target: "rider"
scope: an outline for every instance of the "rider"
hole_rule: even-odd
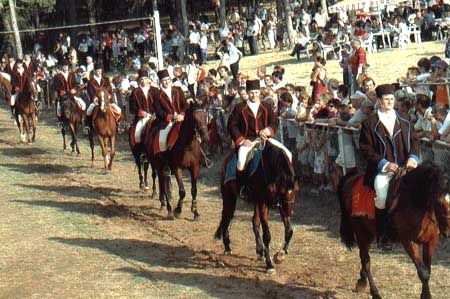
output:
[[[15,56],[10,55],[8,58],[8,61],[5,70],[5,72],[12,76],[13,73],[17,70],[17,66],[19,63],[18,61],[17,63],[14,57]],[[22,64],[22,61],[20,61],[20,64]]]
[[[384,234],[387,222],[386,201],[388,194],[389,182],[400,167],[405,167],[408,169],[416,168],[419,161],[417,140],[413,136],[413,128],[407,115],[402,115],[394,109],[395,104],[394,87],[389,84],[385,84],[376,87],[379,108],[377,112],[371,115],[362,125],[360,139],[360,148],[363,155],[367,162],[367,168],[364,179],[364,185],[371,188],[375,189],[376,197],[375,202],[376,212],[377,234],[381,247],[385,247],[388,241]]]
[[[157,92],[158,94],[158,89],[150,85],[150,80],[148,77],[148,72],[142,68],[138,73],[139,77],[139,87],[134,89],[130,96],[130,101],[134,103],[134,107],[136,107],[135,119],[131,130],[135,133],[131,135],[131,142],[133,146],[136,144],[141,142],[142,133],[147,123],[154,114],[154,103]]]
[[[238,151],[237,169],[240,183],[243,188],[246,184],[246,178],[244,174],[246,164],[247,156],[256,144],[255,140],[259,137],[263,139],[268,139],[274,137],[277,129],[277,118],[271,106],[267,103],[260,100],[260,80],[247,80],[246,87],[249,97],[248,101],[237,104],[230,116],[228,122],[228,129]],[[245,191],[244,187],[241,191]]]
[[[157,73],[160,83],[160,88],[155,98],[154,107],[157,119],[159,132],[153,143],[153,152],[158,153],[166,151],[171,140],[168,138],[170,132],[170,136],[177,136],[187,108],[187,102],[181,88],[172,86],[172,81],[167,70],[165,68]],[[170,173],[168,151],[163,157],[164,161],[164,170],[166,173]],[[175,130],[174,133],[170,131]]]
[[[100,64],[96,63],[94,66],[94,71],[92,76],[89,80],[87,84],[87,91],[89,98],[91,102],[86,112],[86,122],[85,131],[89,131],[92,126],[92,122],[91,115],[94,109],[98,104],[98,100],[97,96],[98,92],[102,89],[106,89],[111,95],[113,91],[113,88],[108,77],[104,76],[102,68]],[[112,108],[118,113],[120,114],[121,110],[116,104],[110,103]]]
[[[55,89],[58,95],[57,108],[57,116],[60,121],[59,127],[62,125],[61,120],[61,113],[62,115],[61,106],[61,99],[66,95],[72,95],[82,111],[86,111],[86,105],[83,100],[79,97],[75,96],[77,92],[78,88],[78,83],[74,72],[69,71],[69,64],[67,61],[63,61],[62,66],[61,72],[55,75],[54,82]]]
[[[12,72],[11,77],[11,84],[12,88],[11,95],[11,100],[10,104],[11,112],[14,117],[15,114],[15,107],[16,101],[18,94],[22,92],[25,85],[27,81],[27,77],[23,66],[22,60],[17,60],[16,66],[14,71]]]
[[[30,54],[25,54],[23,60],[23,65],[27,76],[30,77],[37,71],[36,63],[33,61]]]

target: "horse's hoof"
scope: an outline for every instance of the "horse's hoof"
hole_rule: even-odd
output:
[[[144,191],[148,191],[150,189],[148,185],[146,184],[145,183],[143,189],[144,187]]]
[[[367,286],[367,281],[365,280],[359,279],[357,282],[355,289],[355,292],[361,292],[365,291],[365,290]]]
[[[159,210],[162,211],[167,207],[165,205],[161,205]]]
[[[258,254],[258,252],[256,257],[258,262],[259,261],[263,261],[264,260],[264,256],[262,254]]]
[[[175,218],[173,213],[172,212],[168,212],[167,219],[168,220],[174,220]]]
[[[174,214],[176,218],[179,218],[180,217],[182,212],[182,208],[178,207],[176,207],[174,211]]]
[[[194,212],[194,216],[193,220],[197,222],[198,221],[200,220],[200,214],[198,212]]]
[[[266,274],[271,275],[275,274],[276,272],[275,268],[271,267],[266,269]]]
[[[140,183],[139,185],[139,189],[144,190],[144,187],[143,183]]]
[[[276,264],[280,264],[284,261],[285,257],[284,253],[280,251],[278,252],[274,255],[274,261]]]
[[[154,200],[156,195],[155,192],[152,192],[151,196],[150,197],[151,200]]]
[[[382,299],[382,297],[378,294],[373,294],[372,297],[372,299]]]
[[[231,256],[232,255],[232,251],[230,250],[225,250],[224,253],[225,256]]]

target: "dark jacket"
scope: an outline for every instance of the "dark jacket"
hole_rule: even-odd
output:
[[[374,182],[376,176],[388,162],[393,162],[400,166],[405,166],[408,159],[411,158],[418,161],[418,144],[417,140],[413,138],[413,128],[408,116],[397,113],[397,117],[392,138],[386,129],[379,119],[378,114],[374,112],[362,125],[359,144],[361,152],[367,162],[367,167],[364,180],[364,184],[368,187],[373,188]]]
[[[59,96],[63,96],[66,94],[70,94],[70,91],[73,89],[77,90],[78,86],[75,74],[73,72],[69,72],[68,74],[67,81],[66,79],[62,73],[57,74],[54,78],[54,83],[55,89],[57,92]]]
[[[184,114],[186,110],[188,105],[183,92],[180,87],[172,87],[172,100],[171,102],[166,94],[161,88],[157,93],[154,104],[155,111],[160,128],[163,129],[173,120],[175,113],[180,114]]]
[[[147,97],[145,97],[144,93],[140,87],[134,89],[132,93],[131,94],[130,99],[133,103],[134,106],[136,110],[135,117],[135,122],[136,122],[144,116],[144,112],[150,113],[154,113],[154,105],[156,93],[158,92],[158,89],[154,87],[150,86]]]
[[[277,118],[270,105],[264,102],[261,102],[257,112],[257,117],[255,118],[254,114],[246,103],[242,101],[242,103],[237,104],[230,116],[228,122],[228,129],[234,142],[238,146],[242,143],[244,139],[254,140],[259,136],[259,132],[268,127],[271,132],[271,138],[275,135],[277,128]]]

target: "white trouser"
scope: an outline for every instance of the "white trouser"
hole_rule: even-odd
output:
[[[381,209],[385,209],[388,192],[389,184],[394,175],[391,171],[386,173],[379,173],[375,178],[374,184],[374,188],[376,193],[375,204],[376,208]]]
[[[174,124],[174,122],[170,122],[165,129],[159,131],[159,147],[161,152],[166,151],[168,147],[167,144],[167,142],[168,136]]]
[[[74,99],[77,103],[83,112],[84,111],[86,110],[86,105],[85,103],[80,97],[74,96]]]
[[[92,102],[89,106],[86,112],[87,116],[91,116],[94,108],[97,106],[98,106],[98,104],[94,102]]]
[[[10,106],[15,106],[17,95],[18,94],[13,94],[15,95],[11,95],[10,104]]]
[[[250,147],[242,145],[239,147],[238,154],[237,169],[238,171],[242,171],[245,169],[247,157],[249,153],[253,148],[256,143],[253,143]]]
[[[135,134],[135,139],[136,143],[140,143],[141,141],[142,134],[143,130],[147,123],[150,119],[150,116],[146,116],[138,121],[136,125]]]
[[[57,110],[56,114],[57,112],[57,117],[61,117],[62,115],[61,107],[60,102],[61,101],[57,101]]]

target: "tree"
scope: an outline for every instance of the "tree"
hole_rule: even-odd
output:
[[[294,46],[295,38],[295,32],[293,28],[292,18],[291,11],[291,7],[289,1],[290,0],[283,0],[284,9],[284,13],[286,21],[286,28],[288,35],[289,39],[290,47],[293,47]]]
[[[186,4],[186,0],[177,0],[179,1],[179,5],[181,16],[181,27],[183,35],[186,37],[188,36],[188,22]]]
[[[226,0],[220,0],[220,5],[219,3],[220,9],[220,27],[223,28],[225,26],[226,22]]]
[[[11,18],[11,22],[12,28],[14,32],[14,36],[16,47],[17,54],[18,58],[22,58],[23,56],[22,46],[21,42],[20,35],[17,23],[17,19],[16,15],[15,4],[13,0],[9,0],[9,6]]]

